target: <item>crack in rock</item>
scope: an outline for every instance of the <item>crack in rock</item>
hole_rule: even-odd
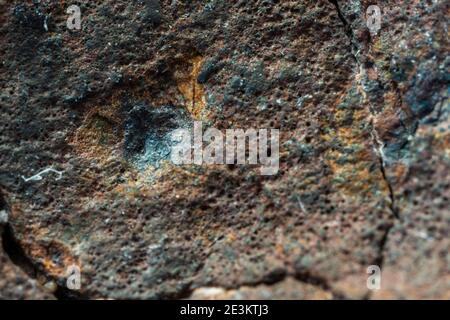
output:
[[[0,195],[0,226],[1,246],[0,250],[2,249],[12,263],[25,273],[25,275],[36,281],[39,279],[46,279],[46,282],[54,281],[56,284],[56,290],[52,293],[57,300],[72,300],[87,299],[88,297],[83,295],[76,291],[71,290],[62,285],[57,281],[52,279],[38,267],[34,263],[30,257],[26,253],[19,241],[15,237],[13,228],[7,218],[7,211],[9,211],[7,204],[3,197]],[[2,220],[1,219],[3,212],[6,216],[6,219]]]
[[[368,95],[371,92],[367,92],[362,84],[362,80],[366,73],[365,64],[361,62],[360,55],[365,53],[357,49],[358,47],[351,25],[347,20],[340,7],[338,0],[329,0],[335,7],[338,15],[343,24],[350,42],[350,50],[359,68],[360,75],[357,77],[358,83],[366,105],[368,105],[371,116],[369,120],[371,128],[372,144],[379,161],[379,166],[382,178],[387,187],[389,196],[390,203],[388,208],[394,220],[400,220],[400,214],[399,209],[396,204],[396,198],[393,187],[386,174],[386,164],[383,150],[384,146],[374,125],[374,117],[376,114],[376,110],[372,105]],[[382,269],[384,264],[384,251],[391,231],[395,225],[395,222],[390,221],[387,225],[383,235],[378,245],[378,254],[373,263]],[[368,299],[373,295],[371,291],[363,298]]]

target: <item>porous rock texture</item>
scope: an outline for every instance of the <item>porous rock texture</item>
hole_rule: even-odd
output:
[[[367,28],[366,9],[377,1],[180,0],[28,1],[0,1],[0,129],[0,186],[3,248],[0,252],[0,298],[168,299],[173,298],[363,299],[450,298],[449,230],[450,164],[448,1],[380,1],[383,22],[376,36]],[[280,170],[274,176],[262,176],[257,165],[175,165],[167,160],[167,132],[191,126],[194,120],[222,130],[230,128],[271,128],[280,129]],[[382,272],[381,290],[367,289],[367,266],[380,265]],[[68,30],[66,9],[73,3],[81,8],[81,30]],[[81,290],[66,289],[67,268],[73,264],[81,268]],[[63,173],[50,172],[27,180],[48,167]]]

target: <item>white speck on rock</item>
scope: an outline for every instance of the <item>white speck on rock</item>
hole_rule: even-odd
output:
[[[43,179],[42,175],[51,172],[55,173],[59,176],[55,179],[59,181],[62,177],[63,171],[58,171],[52,168],[48,168],[44,170],[31,177],[27,178],[23,176],[22,175],[22,179],[26,182],[33,181],[39,181]]]

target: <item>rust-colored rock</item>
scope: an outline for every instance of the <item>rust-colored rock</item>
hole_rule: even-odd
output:
[[[0,49],[2,60],[0,67],[0,187],[8,207],[7,228],[37,275],[35,281],[1,251],[0,297],[45,298],[41,286],[53,287],[56,297],[95,298],[204,298],[205,288],[216,288],[214,298],[330,299],[335,298],[449,298],[449,189],[450,177],[447,25],[449,9],[445,1],[384,2],[381,28],[376,35],[370,33],[365,13],[370,1],[166,1],[78,1],[82,14],[81,31],[66,29],[66,2],[46,1],[0,1]],[[168,160],[165,135],[173,129],[189,127],[195,120],[220,130],[232,128],[280,129],[280,168],[276,175],[263,177],[254,165],[175,165]],[[367,269],[371,264],[382,267],[381,290],[373,291],[367,288]],[[81,271],[81,288],[77,292],[66,289],[68,267],[77,265]],[[13,280],[16,273],[35,289],[24,289]],[[54,168],[37,179],[31,178],[48,168]]]

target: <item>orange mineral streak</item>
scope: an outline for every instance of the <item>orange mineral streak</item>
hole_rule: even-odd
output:
[[[200,55],[188,60],[188,65],[174,72],[174,77],[176,81],[178,89],[183,96],[185,100],[187,109],[192,115],[194,119],[199,120],[204,116],[204,111],[206,104],[204,89],[203,85],[199,84],[197,81],[198,76],[201,70],[204,60]]]
[[[342,149],[337,149],[330,148],[325,153],[325,159],[333,174],[332,182],[335,187],[348,196],[360,196],[364,197],[371,194],[374,190],[381,190],[388,195],[388,189],[381,172],[378,170],[371,170],[373,163],[378,161],[368,126],[370,123],[370,114],[367,107],[352,111],[353,124],[349,126],[344,124],[345,115],[345,111],[334,107],[334,121],[330,123],[323,123],[323,128],[328,128],[321,138],[328,142],[338,141],[340,145]],[[339,105],[344,97],[344,95],[336,100],[335,106]],[[344,153],[341,151],[344,148],[354,151]],[[347,159],[344,163],[340,159]]]

